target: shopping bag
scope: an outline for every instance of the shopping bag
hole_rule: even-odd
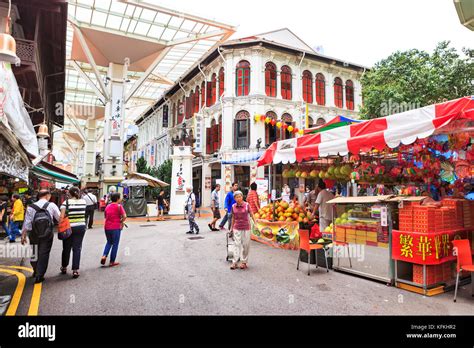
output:
[[[66,212],[65,216],[61,219],[60,220],[58,226],[58,238],[59,240],[63,240],[69,238],[72,234],[72,229],[70,223],[70,221],[68,215],[69,211],[68,200],[66,200]]]

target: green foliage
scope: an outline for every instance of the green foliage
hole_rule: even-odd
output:
[[[148,170],[147,161],[142,157],[141,157],[137,160],[136,167],[138,173],[148,174]]]
[[[370,119],[385,116],[396,113],[474,94],[474,50],[463,48],[463,56],[459,55],[455,48],[449,46],[449,41],[439,42],[432,55],[424,51],[413,49],[403,52],[398,51],[376,64],[373,69],[365,73],[361,80],[364,104],[361,110],[361,118]]]
[[[160,180],[170,184],[171,183],[172,167],[172,160],[167,160],[157,167],[147,167],[145,172],[141,173],[146,173]],[[149,197],[156,198],[162,189],[160,188],[153,188],[147,187],[147,192],[149,193]],[[165,192],[165,196],[169,196],[169,187],[162,188]],[[138,167],[138,161],[137,164]]]

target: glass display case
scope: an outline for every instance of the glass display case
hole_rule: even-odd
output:
[[[333,250],[333,269],[347,272],[392,284],[394,279],[394,269],[391,254],[391,237],[393,216],[396,212],[397,202],[390,201],[391,196],[375,196],[371,197],[338,197],[328,202],[333,204],[333,224],[332,228],[334,245]]]

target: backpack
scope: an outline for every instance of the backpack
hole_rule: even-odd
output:
[[[49,237],[53,232],[53,220],[50,213],[46,210],[50,202],[46,202],[42,208],[38,207],[35,203],[29,206],[36,211],[32,223],[32,229],[31,233],[32,233],[35,239],[40,239]]]

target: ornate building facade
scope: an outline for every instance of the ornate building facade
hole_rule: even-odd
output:
[[[268,169],[256,167],[256,160],[265,148],[275,141],[297,136],[285,129],[261,122],[255,121],[254,115],[263,115],[300,129],[324,123],[339,115],[358,119],[358,111],[362,102],[360,79],[366,68],[337,59],[318,54],[288,29],[283,29],[242,39],[228,41],[211,51],[196,64],[148,110],[136,122],[139,128],[137,158],[141,156],[157,165],[170,154],[172,138],[177,137],[184,122],[194,139],[193,186],[195,192],[200,192],[204,207],[210,203],[210,192],[216,183],[221,183],[223,196],[233,181],[238,181],[244,192],[256,178],[268,177]],[[285,180],[277,173],[278,187]],[[307,106],[309,114],[307,125],[305,115]]]

